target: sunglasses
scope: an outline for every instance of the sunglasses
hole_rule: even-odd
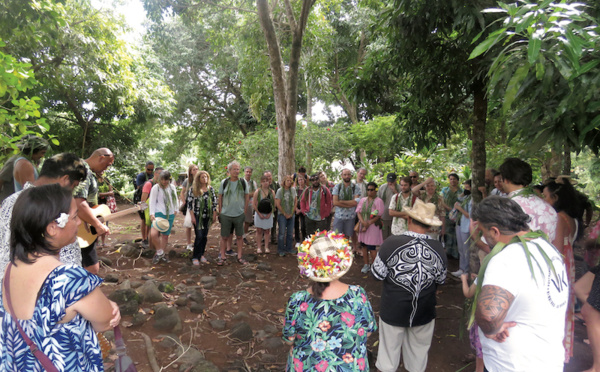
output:
[[[316,181],[319,179],[317,178],[312,178],[312,177],[308,180],[312,181]]]
[[[375,191],[375,189],[374,189],[370,188],[372,189],[367,189],[367,191]]]
[[[418,178],[418,176],[410,176],[410,178]]]

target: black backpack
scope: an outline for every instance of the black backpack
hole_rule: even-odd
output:
[[[224,193],[230,180],[230,177],[229,177],[225,179],[223,185],[223,191]],[[246,191],[246,182],[244,182],[243,183],[242,178],[238,178],[238,182],[241,181],[242,187],[245,195]]]
[[[147,181],[146,179],[146,182],[138,187],[135,191],[133,197],[133,203],[136,204],[137,204],[141,202],[141,199],[143,187]],[[147,180],[147,175],[146,178]],[[152,181],[151,179],[150,181]]]

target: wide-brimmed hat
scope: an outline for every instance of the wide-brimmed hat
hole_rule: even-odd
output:
[[[408,207],[404,207],[402,212],[405,212],[412,218],[424,224],[431,226],[442,226],[442,221],[435,215],[436,209],[435,204],[431,203],[424,203],[421,199],[417,199],[414,204],[412,208]]]
[[[334,232],[322,231],[312,235],[305,240],[298,249],[298,258],[301,274],[305,275],[311,280],[319,282],[330,282],[340,278],[348,272],[352,265],[353,257],[347,238],[342,234],[338,234]]]
[[[170,226],[170,224],[168,220],[164,218],[158,217],[156,217],[152,224],[152,228],[154,228],[160,232],[163,233],[169,230]]]

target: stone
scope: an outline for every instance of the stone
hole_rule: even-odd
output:
[[[158,289],[153,281],[147,281],[146,283],[137,289],[137,291],[140,295],[142,302],[151,303],[155,303],[164,301],[162,294]]]
[[[241,311],[237,313],[232,317],[232,320],[236,321],[245,319],[249,318],[249,314],[243,311]]]
[[[177,347],[178,347],[178,343],[180,343],[179,337],[178,336],[174,334],[169,334],[171,335],[159,335],[158,338],[162,341],[158,342],[158,346],[165,349],[171,350]]]
[[[119,305],[124,304],[134,299],[136,302],[140,302],[140,296],[135,290],[131,289],[117,289],[107,297],[112,301],[113,301]]]
[[[192,266],[184,265],[186,266],[181,266],[177,271],[178,274],[183,274],[183,275],[195,273],[194,272],[197,270]]]
[[[267,324],[264,329],[268,334],[273,335],[277,334],[280,330],[279,328],[272,324]]]
[[[182,296],[180,296],[180,297],[176,299],[174,303],[175,303],[176,306],[181,307],[186,306],[188,301],[186,297]]]
[[[252,310],[254,310],[256,312],[260,312],[264,309],[263,308],[262,304],[252,304],[251,306]]]
[[[211,282],[206,284],[205,283],[203,287],[207,290],[212,289],[216,287],[216,280],[215,282]]]
[[[119,277],[117,274],[113,273],[107,273],[104,278],[105,282],[110,283],[118,283],[119,281]]]
[[[155,256],[156,252],[154,249],[144,249],[142,252],[141,257],[151,259]]]
[[[190,289],[189,289],[187,293],[187,298],[191,301],[196,302],[202,304],[204,303],[204,296],[202,291],[203,290],[198,287],[194,287]]]
[[[177,258],[177,251],[173,250],[170,250],[168,253],[168,257],[169,259],[173,259]]]
[[[220,331],[224,330],[226,326],[226,321],[224,320],[218,319],[214,319],[209,321],[210,326],[215,330]]]
[[[147,322],[147,316],[144,314],[138,312],[134,314],[132,320],[132,326],[140,326]]]
[[[258,258],[257,255],[253,254],[246,254],[245,257],[246,261],[251,263],[256,262]]]
[[[123,256],[130,258],[136,258],[139,256],[140,252],[139,248],[135,244],[129,243],[128,243],[121,247],[120,252]]]
[[[265,339],[263,343],[263,346],[270,351],[276,351],[276,350],[284,348],[286,346],[280,337],[271,337],[266,339]]]
[[[131,281],[131,288],[137,288],[141,287],[144,283],[140,281]]]
[[[256,274],[252,271],[248,270],[244,270],[240,272],[242,278],[247,279],[252,279],[256,278]]]
[[[165,282],[160,282],[157,288],[158,288],[158,290],[164,293],[170,293],[174,291],[174,287],[172,283],[167,281],[163,281]]]
[[[156,306],[154,318],[154,323],[153,327],[160,331],[169,332],[173,332],[178,333],[182,331],[182,322],[180,317],[176,308],[172,307],[168,307],[163,304],[159,304],[161,305]]]
[[[232,327],[231,332],[229,336],[234,339],[237,339],[244,342],[247,341],[251,340],[253,337],[253,333],[252,329],[248,323],[244,322],[241,322]]]
[[[128,279],[127,279],[123,281],[119,287],[121,288],[119,289],[131,289],[131,281]]]
[[[217,280],[215,276],[202,276],[200,279],[200,283],[204,285],[208,284],[209,283],[216,283]]]
[[[266,353],[261,356],[261,361],[265,363],[273,363],[277,362],[278,356],[273,354]]]
[[[265,274],[257,273],[256,275],[256,279],[259,280],[265,280],[266,276]]]
[[[136,300],[132,300],[125,303],[119,305],[119,309],[121,314],[121,316],[134,315],[138,313],[139,305],[138,301]]]
[[[220,370],[211,362],[207,361],[202,353],[197,350],[193,348],[189,348],[185,351],[180,348],[177,351],[177,355],[179,356],[178,363],[180,363],[179,370],[181,372],[219,372]]]
[[[146,274],[141,276],[141,279],[146,281],[150,280],[154,280],[154,275],[150,274]]]
[[[182,293],[186,291],[187,289],[187,285],[183,283],[181,283],[175,286],[175,290],[180,293]]]
[[[204,304],[200,304],[195,302],[191,302],[190,307],[190,312],[196,314],[202,314],[206,307]]]
[[[111,259],[105,256],[99,256],[98,259],[106,265],[110,267],[112,267],[113,263]]]
[[[271,265],[267,262],[262,262],[258,264],[257,267],[258,270],[267,271],[272,271],[272,269]]]
[[[267,332],[264,330],[259,330],[254,337],[258,340],[265,340],[268,336]]]
[[[243,282],[238,285],[238,287],[243,288],[253,288],[257,287],[257,284],[254,282],[250,281],[248,282]]]

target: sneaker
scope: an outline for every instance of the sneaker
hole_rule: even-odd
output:
[[[462,274],[464,274],[463,270],[460,269],[454,272],[451,272],[451,275],[456,277],[460,278]]]
[[[193,251],[194,247],[193,244],[188,244],[186,247],[187,250],[189,251]]]
[[[233,250],[228,250],[227,252],[226,250],[226,255],[231,256],[237,256],[237,253]]]
[[[160,261],[164,263],[170,263],[170,259],[164,254],[160,257]]]
[[[153,256],[152,264],[158,264],[161,260],[161,259],[165,258],[165,254],[164,253],[162,254],[155,254],[154,258]]]
[[[280,252],[279,255],[281,257],[285,257],[286,255],[286,253],[284,252]]]
[[[361,270],[361,273],[366,274],[370,271],[370,266],[369,264],[365,264]]]

